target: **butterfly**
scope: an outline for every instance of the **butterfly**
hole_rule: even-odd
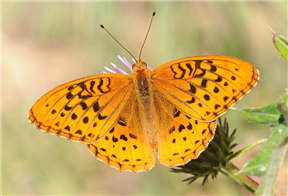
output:
[[[65,138],[69,140],[86,144],[94,156],[120,171],[126,170],[136,172],[150,170],[155,164],[153,152],[158,151],[159,162],[170,167],[186,164],[190,159],[196,159],[207,147],[209,143],[214,137],[216,125],[216,119],[225,113],[253,88],[257,83],[259,76],[258,70],[248,63],[232,57],[213,55],[205,55],[178,59],[164,64],[151,71],[147,68],[147,64],[138,58],[132,67],[133,71],[132,76],[118,73],[111,73],[94,75],[71,81],[56,87],[39,99],[30,110],[28,115],[29,121],[42,131]]]

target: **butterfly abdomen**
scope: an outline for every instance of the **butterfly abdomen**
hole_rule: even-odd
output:
[[[150,146],[155,152],[157,149],[157,139],[156,134],[157,132],[155,124],[155,112],[153,112],[155,109],[153,97],[153,92],[150,74],[150,70],[149,72],[148,69],[142,69],[144,70],[140,70],[134,71],[134,81],[136,94],[138,95],[137,99],[138,99],[140,114],[144,117],[140,119],[142,119],[143,131],[148,138],[149,140]]]

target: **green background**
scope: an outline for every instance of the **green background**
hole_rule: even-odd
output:
[[[260,72],[260,81],[254,90],[239,102],[235,107],[262,107],[278,99],[287,87],[287,63],[277,52],[271,40],[272,34],[267,25],[287,38],[287,2],[143,2],[28,2],[2,2],[2,120],[1,124],[2,134],[2,195],[30,194],[35,195],[142,195],[220,195],[252,195],[247,191],[220,174],[216,181],[210,181],[208,185],[202,186],[200,180],[190,185],[180,181],[189,175],[171,173],[167,167],[157,162],[152,170],[140,173],[120,172],[95,159],[83,144],[76,143],[41,132],[28,122],[27,113],[38,98],[53,88],[68,81],[90,75],[101,73],[110,61],[120,66],[121,64],[116,55],[125,56],[130,61],[131,57],[98,25],[102,23],[135,57],[139,54],[153,11],[157,11],[153,24],[142,54],[142,60],[153,68],[175,59],[190,56],[213,54],[231,56],[244,60],[255,66]],[[236,139],[238,150],[259,139],[271,135],[268,127],[247,122],[236,110],[226,113],[231,129],[238,128]],[[285,161],[276,194],[287,193],[287,163]],[[231,161],[239,168],[258,153],[260,147]],[[253,178],[259,182],[260,178]]]

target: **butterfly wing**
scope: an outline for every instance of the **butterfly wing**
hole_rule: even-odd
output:
[[[160,119],[159,122],[159,127],[161,128],[158,132],[158,153],[159,161],[163,164],[171,167],[173,166],[186,164],[189,160],[197,158],[207,147],[209,143],[214,137],[215,130],[216,126],[216,120],[209,122],[201,122],[190,117],[184,113],[179,110],[176,105],[172,103],[162,95],[159,93],[155,92],[154,100],[156,108],[156,112]]]
[[[92,153],[95,157],[103,161],[110,166],[117,168],[120,172],[126,170],[136,172],[142,171],[146,171],[152,168],[155,163],[153,154],[149,144],[148,136],[146,131],[143,131],[143,127],[141,119],[141,112],[139,109],[139,104],[136,96],[132,96],[126,104],[124,109],[119,115],[119,119],[108,133],[99,141],[92,144],[87,144],[88,148]]]
[[[151,74],[152,81],[155,89],[174,104],[182,112],[192,117],[201,121],[212,121],[223,114],[253,88],[256,84],[259,78],[259,72],[251,65],[243,61],[231,57],[207,55],[208,56],[200,56],[184,58],[172,61],[161,66],[155,69]]]
[[[37,101],[30,110],[28,116],[30,122],[35,124],[37,128],[43,131],[66,138],[70,140],[86,143],[91,143],[103,137],[108,132],[118,119],[120,113],[131,95],[134,91],[132,83],[132,77],[124,74],[100,74],[79,79],[66,83],[55,88],[46,94]]]

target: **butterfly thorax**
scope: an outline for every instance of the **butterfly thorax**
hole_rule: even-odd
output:
[[[143,131],[146,131],[148,134],[149,141],[152,149],[155,150],[157,149],[157,140],[156,131],[155,120],[153,117],[153,112],[155,109],[153,97],[153,91],[151,79],[150,74],[151,73],[148,69],[146,63],[141,61],[141,59],[137,59],[135,64],[133,66],[133,76],[135,91],[138,96],[137,97],[138,101],[140,104],[141,112],[144,118],[140,118],[144,120],[142,121]]]

